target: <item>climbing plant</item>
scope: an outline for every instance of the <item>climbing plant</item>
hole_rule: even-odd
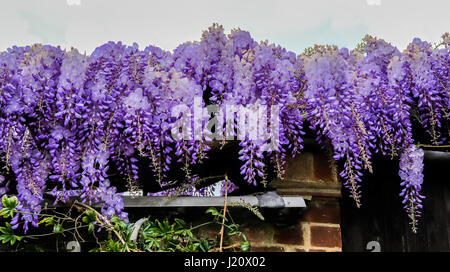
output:
[[[238,140],[241,178],[250,184],[267,183],[270,170],[280,179],[284,177],[286,158],[300,153],[307,124],[316,134],[318,143],[331,144],[334,158],[344,164],[340,177],[359,207],[361,195],[360,188],[364,173],[372,171],[371,155],[379,153],[389,158],[400,157],[399,174],[401,180],[403,204],[415,231],[422,206],[421,188],[423,179],[423,144],[434,146],[448,146],[450,94],[449,86],[450,42],[449,33],[445,34],[441,43],[434,46],[417,38],[402,52],[384,40],[367,36],[355,50],[333,46],[313,46],[299,55],[278,45],[255,41],[248,32],[237,29],[227,36],[221,26],[214,25],[204,32],[200,41],[183,43],[170,53],[152,45],[140,50],[136,44],[129,46],[114,41],[102,45],[89,55],[79,53],[76,49],[66,50],[49,45],[14,46],[0,54],[0,156],[2,165],[0,179],[0,194],[16,194],[20,204],[10,223],[15,229],[21,221],[26,231],[30,224],[38,226],[44,193],[52,195],[56,202],[64,202],[74,195],[87,203],[102,202],[101,213],[107,218],[117,217],[123,221],[127,218],[120,193],[111,183],[110,168],[116,169],[129,191],[134,192],[139,188],[139,171],[143,166],[151,169],[154,180],[162,188],[171,181],[168,174],[176,168],[183,172],[178,178],[186,184],[193,184],[200,178],[191,168],[209,159],[210,142]],[[423,132],[421,147],[414,136]],[[208,195],[210,189],[190,193]],[[211,104],[223,110],[212,111]]]

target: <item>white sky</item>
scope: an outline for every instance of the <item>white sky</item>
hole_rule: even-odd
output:
[[[171,50],[182,42],[200,39],[202,31],[215,22],[223,25],[228,33],[234,28],[246,29],[258,41],[267,39],[299,54],[307,46],[326,43],[353,48],[367,33],[382,38],[403,50],[415,36],[436,43],[444,32],[450,32],[450,0],[298,0],[294,1],[206,0],[187,0],[183,1],[165,0],[128,0],[124,1],[114,0],[0,0],[0,51],[15,45],[23,45],[37,43],[60,45],[64,48],[74,47],[83,52],[91,53],[94,48],[108,41],[122,41],[127,44],[138,43],[142,48],[150,44]]]

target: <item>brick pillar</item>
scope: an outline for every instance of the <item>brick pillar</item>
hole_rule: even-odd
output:
[[[342,245],[340,223],[340,214],[339,203],[336,199],[324,198],[313,198],[308,204],[308,209],[296,222],[286,226],[279,226],[276,219],[274,220],[257,221],[250,215],[246,221],[241,226],[241,230],[246,236],[251,243],[252,251],[257,252],[306,252],[304,251],[315,252],[319,251],[328,252],[338,252],[342,250]],[[234,215],[236,211],[232,211]]]
[[[340,212],[339,199],[341,196],[341,185],[338,178],[334,161],[330,160],[322,153],[305,152],[299,155],[287,163],[286,168],[286,176],[284,180],[273,181],[271,185],[275,187],[279,195],[296,195],[304,197],[307,201],[307,207],[305,212],[298,222],[294,225],[288,227],[278,228],[273,226],[272,234],[265,232],[264,241],[259,235],[252,244],[254,251],[342,251],[342,243],[340,223]]]
[[[305,241],[303,249],[306,251],[342,251],[342,243],[340,223],[340,209],[338,199],[324,199],[314,198],[309,202],[308,209],[302,219],[302,231]]]
[[[319,251],[334,252],[342,250],[342,244],[340,222],[340,212],[339,199],[341,195],[341,185],[338,179],[334,162],[329,162],[326,156],[322,153],[304,152],[286,164],[286,176],[284,180],[271,181],[271,186],[275,187],[279,195],[302,196],[307,202],[307,208],[303,213],[292,210],[294,214],[283,214],[268,218],[262,221],[247,212],[240,215],[237,210],[232,210],[233,217],[240,225],[240,229],[250,242],[252,252],[308,252]],[[294,219],[287,223],[279,224],[287,217]],[[218,230],[210,231],[212,237],[217,237]]]

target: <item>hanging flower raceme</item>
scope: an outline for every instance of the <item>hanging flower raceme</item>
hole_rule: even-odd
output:
[[[450,64],[450,48],[448,40],[445,48],[438,49],[433,51],[430,57],[432,60],[432,66],[433,72],[437,82],[437,86],[435,87],[438,91],[442,100],[440,109],[442,110],[442,118],[443,126],[447,128],[447,130],[450,129],[448,123],[450,120]],[[447,40],[449,39],[447,36]]]
[[[412,77],[412,84],[411,88],[413,96],[417,100],[418,116],[431,139],[431,142],[436,145],[442,144],[445,139],[441,134],[441,129],[444,122],[448,121],[448,102],[449,96],[445,74],[448,74],[448,59],[447,61],[449,51],[445,49],[444,55],[448,55],[443,58],[439,57],[439,53],[433,53],[431,44],[422,40],[415,38],[405,51],[404,54],[410,66]],[[446,71],[442,73],[442,66],[447,64]],[[442,74],[444,78],[439,78]]]
[[[121,69],[120,61],[124,47],[119,43],[114,43],[110,42],[96,49],[89,58],[89,62],[86,71],[86,79],[81,97],[76,105],[76,109],[79,125],[77,132],[77,138],[82,139],[80,144],[81,152],[81,165],[82,171],[80,181],[81,192],[80,196],[83,201],[88,200],[89,204],[93,200],[99,200],[98,191],[93,187],[108,184],[107,177],[108,164],[110,157],[111,150],[110,141],[110,135],[111,123],[117,109],[117,92],[115,84],[118,79],[118,75]]]
[[[25,120],[22,115],[24,110],[24,105],[21,98],[22,94],[20,91],[20,83],[21,63],[25,55],[30,49],[30,47],[14,47],[0,54],[0,119],[0,157],[4,163],[4,167],[8,172],[11,165],[11,157],[17,152],[26,130],[26,127],[24,123]]]
[[[413,143],[411,118],[410,113],[411,106],[413,102],[410,89],[411,83],[411,76],[408,62],[403,58],[395,55],[391,60],[388,66],[387,76],[389,81],[389,91],[391,104],[389,107],[388,115],[392,121],[392,126],[394,130],[392,134],[395,145],[394,148],[394,154],[398,154],[398,150],[403,150],[408,147]]]
[[[363,98],[363,107],[367,108],[361,119],[366,123],[368,128],[367,132],[369,136],[371,147],[379,151],[384,155],[389,155],[393,157],[397,155],[399,146],[396,140],[400,140],[393,135],[397,132],[399,123],[392,117],[404,97],[396,98],[397,92],[389,85],[388,70],[388,66],[392,58],[398,58],[400,53],[395,47],[382,40],[366,36],[364,39],[366,56],[361,61],[358,66],[357,84],[358,92]],[[395,100],[400,98],[400,102]]]
[[[339,50],[332,48],[306,59],[305,68],[306,77],[308,81],[308,88],[305,93],[311,125],[318,133],[318,141],[322,135],[328,137],[334,149],[334,159],[344,159],[344,169],[341,173],[341,177],[345,180],[344,184],[350,191],[358,207],[360,204],[360,195],[359,191],[363,167],[370,168],[370,152],[368,148],[368,141],[370,137],[364,123],[365,110],[364,103],[364,94],[358,92],[352,81],[355,68],[350,65],[351,57],[346,49]]]
[[[81,153],[80,146],[80,140],[77,136],[77,132],[79,124],[78,118],[77,105],[81,99],[84,89],[84,84],[86,79],[87,57],[81,54],[76,50],[72,50],[65,53],[61,66],[61,72],[55,98],[55,109],[53,114],[52,127],[48,140],[48,151],[51,158],[52,166],[52,174],[49,178],[53,181],[55,185],[51,193],[57,197],[56,199],[65,201],[71,196],[68,192],[69,188],[78,188],[78,183]]]
[[[400,195],[403,199],[402,203],[410,218],[413,232],[417,232],[417,223],[418,219],[421,215],[422,204],[422,200],[424,197],[421,193],[423,178],[423,167],[424,151],[414,145],[411,145],[405,149],[400,158],[400,165],[399,175],[402,180],[401,184],[402,188]]]

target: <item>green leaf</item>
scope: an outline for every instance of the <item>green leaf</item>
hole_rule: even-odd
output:
[[[170,225],[167,219],[162,222],[157,221],[157,223],[162,232],[168,233],[167,232],[173,231],[173,226]]]
[[[119,217],[115,216],[113,216],[110,220],[112,223],[117,224],[121,222],[121,219]]]
[[[248,251],[250,249],[250,245],[248,240],[244,241],[241,243],[241,250],[244,251]]]
[[[237,224],[232,224],[228,225],[229,229],[232,230],[238,230],[239,229],[239,225]]]
[[[82,222],[89,224],[95,222],[96,220],[96,215],[93,211],[89,210],[85,212],[86,215],[82,217]]]
[[[196,252],[198,251],[197,247],[198,248],[200,244],[198,243],[193,243],[189,244],[185,247],[180,247],[180,250],[184,252]]]
[[[204,238],[201,238],[199,242],[199,247],[202,252],[208,252],[211,248],[209,240]]]
[[[124,249],[121,243],[122,242],[111,240],[113,239],[109,239],[106,243],[104,247],[103,246],[102,251],[111,252],[120,252],[124,251]]]
[[[4,217],[4,218],[13,217],[17,206],[19,205],[19,202],[16,196],[12,196],[9,198],[5,195],[3,195],[2,200],[2,204],[3,208],[0,211],[0,215]]]
[[[49,226],[54,224],[54,219],[51,215],[51,217],[44,217],[40,222],[39,220],[38,225],[43,224],[46,226]]]
[[[148,248],[151,249],[155,247],[155,248],[159,249],[161,245],[160,243],[160,239],[151,238],[146,240],[146,243],[148,243]]]
[[[88,232],[91,233],[93,232],[95,227],[93,223],[89,223],[88,228]]]
[[[189,230],[185,230],[183,233],[184,236],[190,236],[188,237],[193,238],[193,233]]]
[[[11,237],[8,235],[2,234],[4,235],[0,235],[0,241],[2,241],[2,243],[6,243],[10,241]]]
[[[0,227],[0,232],[4,234],[0,235],[0,241],[3,243],[8,243],[8,242],[12,245],[14,245],[16,241],[20,241],[22,238],[22,237],[15,235],[11,226],[8,222],[7,222],[5,227]]]
[[[208,209],[207,208],[206,214],[210,213],[214,216],[216,217],[220,217],[221,219],[225,219],[226,222],[227,220],[228,219],[224,217],[224,215],[217,211],[217,209],[213,207],[212,207]]]
[[[184,220],[177,218],[174,219],[178,226],[182,228],[185,228],[187,224],[186,223]]]
[[[210,213],[214,216],[218,216],[219,214],[219,213],[216,208],[212,207],[206,210],[206,214]]]
[[[64,229],[63,229],[62,225],[59,224],[55,224],[53,229],[53,233],[62,233]]]

